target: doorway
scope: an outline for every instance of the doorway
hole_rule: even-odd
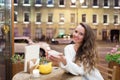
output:
[[[114,30],[116,29],[110,31],[111,39],[112,42],[118,42],[119,40],[119,30]]]

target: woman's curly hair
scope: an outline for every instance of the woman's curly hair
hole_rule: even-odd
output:
[[[83,41],[80,47],[78,48],[75,61],[77,62],[75,63],[80,62],[82,62],[84,67],[84,71],[85,70],[87,69],[90,73],[90,70],[94,68],[95,65],[98,58],[98,55],[96,49],[96,37],[94,32],[89,25],[88,25],[84,23],[80,23],[81,26],[84,27],[85,31],[85,35],[84,36]]]

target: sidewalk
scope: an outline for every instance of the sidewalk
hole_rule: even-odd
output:
[[[98,41],[97,42],[97,46],[99,46],[103,47],[101,46],[106,47],[116,47],[114,46],[119,45],[120,47],[120,42],[116,43],[110,42],[100,40]]]

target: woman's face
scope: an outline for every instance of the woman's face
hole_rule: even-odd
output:
[[[78,25],[73,33],[73,40],[74,42],[80,44],[78,43],[82,43],[83,39],[84,39],[85,31],[84,27],[83,27],[80,25]]]

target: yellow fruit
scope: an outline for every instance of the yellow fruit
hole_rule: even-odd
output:
[[[48,63],[39,65],[39,69],[40,73],[45,74],[47,74],[51,72],[52,70],[52,62],[50,62]]]

